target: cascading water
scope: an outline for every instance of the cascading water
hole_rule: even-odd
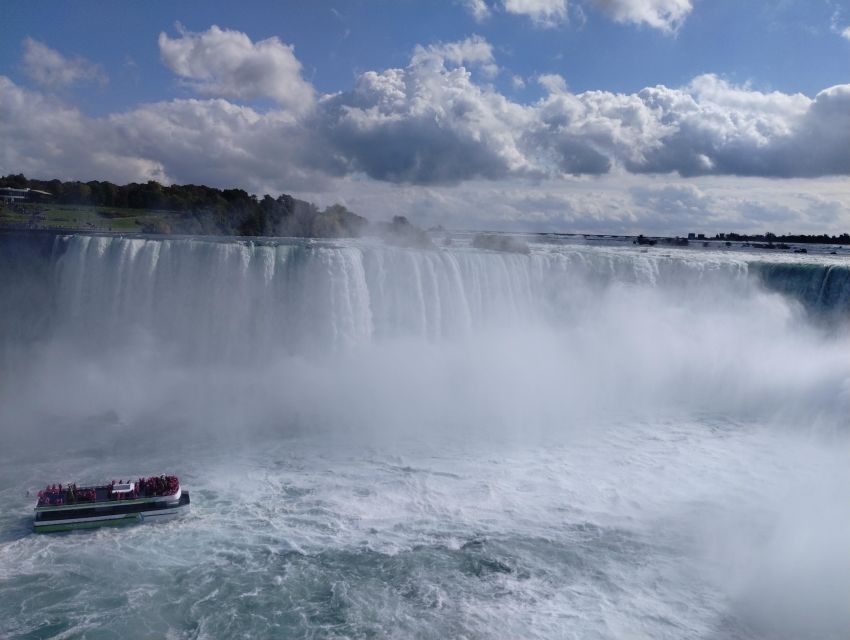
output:
[[[265,241],[9,235],[0,237],[0,357],[0,635],[75,636],[97,629],[130,636],[495,637],[781,638],[845,636],[850,627],[843,596],[850,588],[844,548],[850,528],[846,450],[850,409],[850,268],[844,257],[534,243],[530,255],[478,251],[464,241],[436,250],[399,249],[374,241]],[[177,472],[193,490],[192,515],[168,525],[47,538],[28,533],[29,491],[43,483]]]
[[[363,244],[214,242],[203,240],[149,240],[107,237],[73,236],[54,240],[50,284],[56,314],[52,325],[60,331],[124,342],[128,328],[145,330],[155,337],[216,358],[232,348],[241,352],[282,348],[289,352],[322,349],[338,350],[394,336],[434,339],[463,336],[488,326],[544,319],[555,325],[568,323],[576,309],[612,286],[642,287],[686,298],[713,296],[719,305],[752,294],[760,285],[786,294],[816,314],[850,314],[850,266],[840,261],[781,263],[713,253],[642,253],[606,248],[542,246],[530,256],[469,250],[415,251]]]

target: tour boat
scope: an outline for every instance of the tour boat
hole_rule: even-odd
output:
[[[122,480],[103,485],[79,487],[75,485],[51,485],[39,492],[33,523],[35,532],[49,532],[105,526],[114,526],[140,522],[150,519],[165,519],[178,514],[187,509],[190,503],[189,492],[182,489],[177,476],[142,477],[137,480]]]

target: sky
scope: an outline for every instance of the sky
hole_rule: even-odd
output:
[[[850,231],[850,0],[339,0],[244,2],[41,2],[6,0],[0,32],[0,174],[20,173],[37,178],[207,184],[269,194],[289,193],[324,205],[339,202],[375,221],[403,214],[419,225],[453,228],[605,233],[772,232],[838,233]]]

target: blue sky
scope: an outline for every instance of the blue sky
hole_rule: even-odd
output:
[[[220,2],[68,3],[46,4],[11,0],[0,46],[0,73],[24,81],[20,66],[21,42],[26,36],[42,41],[66,55],[80,55],[103,66],[111,78],[110,85],[85,101],[92,112],[128,107],[140,101],[164,100],[176,94],[173,75],[161,64],[156,39],[161,30],[173,34],[176,21],[192,31],[203,31],[213,24],[247,33],[255,41],[275,36],[292,45],[305,68],[305,74],[321,92],[348,90],[359,71],[404,65],[416,44],[459,40],[476,33],[487,39],[497,50],[505,68],[524,77],[542,73],[561,73],[573,91],[600,89],[627,93],[657,84],[677,86],[702,73],[715,73],[737,82],[750,82],[755,88],[813,95],[825,87],[850,81],[850,46],[833,29],[850,25],[850,3],[821,0],[698,0],[676,34],[670,35],[648,27],[616,23],[597,10],[587,8],[584,25],[574,12],[562,23],[545,29],[505,12],[494,11],[489,18],[477,22],[461,2],[417,2],[400,0],[224,3]],[[540,95],[534,86],[512,95],[528,100]],[[79,91],[79,98],[85,100],[90,91]],[[510,90],[507,76],[498,80]]]
[[[374,219],[400,211],[426,223],[499,228],[677,232],[720,225],[744,229],[775,223],[808,230],[845,230],[850,224],[850,151],[843,152],[850,114],[850,3],[833,0],[734,1],[728,0],[524,0],[261,2],[34,3],[10,0],[0,32],[0,131],[9,126],[0,171],[83,179],[190,181],[301,195],[322,202],[342,201]],[[51,145],[39,139],[39,132],[52,131]]]

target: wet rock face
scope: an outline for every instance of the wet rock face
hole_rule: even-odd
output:
[[[518,253],[528,255],[530,250],[526,242],[516,237],[493,234],[477,234],[473,240],[472,246],[479,249],[484,249],[512,253]]]

